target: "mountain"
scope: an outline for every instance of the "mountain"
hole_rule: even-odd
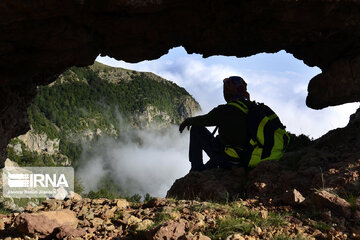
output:
[[[80,68],[72,67],[59,76],[55,82],[47,86],[38,87],[38,94],[28,110],[31,127],[29,132],[12,140],[8,147],[8,157],[21,165],[47,165],[75,165],[81,153],[81,142],[91,141],[101,136],[110,136],[114,138],[120,138],[123,131],[127,128],[147,129],[152,128],[164,128],[172,124],[178,124],[184,119],[201,110],[200,106],[190,94],[183,88],[178,86],[174,83],[151,73],[111,67],[96,62],[91,66]]]

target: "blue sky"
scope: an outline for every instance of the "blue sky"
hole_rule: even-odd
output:
[[[340,106],[332,107],[321,110],[313,110],[308,108],[305,103],[308,82],[314,76],[321,72],[319,68],[311,68],[284,51],[273,54],[258,54],[254,56],[243,58],[216,56],[205,58],[198,54],[188,54],[184,48],[180,47],[169,50],[169,53],[156,60],[139,62],[135,64],[131,64],[108,57],[98,57],[96,61],[112,66],[141,71],[152,72],[185,88],[200,104],[205,114],[214,107],[225,102],[222,95],[222,80],[226,77],[236,75],[243,77],[247,83],[251,99],[259,102],[263,102],[272,108],[279,116],[282,122],[287,126],[287,130],[296,134],[304,134],[314,138],[318,138],[330,130],[339,127],[344,127],[348,122],[350,114],[354,113],[359,106],[358,102]]]

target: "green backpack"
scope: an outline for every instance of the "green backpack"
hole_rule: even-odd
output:
[[[247,125],[250,139],[249,140],[249,146],[247,150],[249,158],[248,167],[256,167],[260,162],[268,160],[279,160],[282,156],[289,142],[290,138],[283,125],[274,111],[264,104],[262,103],[252,102],[245,100],[238,100],[227,103],[238,108],[247,115]],[[225,153],[234,159],[239,158],[239,154],[237,153],[237,149],[230,146],[225,148]]]

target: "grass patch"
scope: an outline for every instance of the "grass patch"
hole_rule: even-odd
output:
[[[1,201],[0,204],[0,214],[2,214],[6,215],[12,213],[12,211],[6,208],[5,207]]]
[[[236,233],[240,233],[249,234],[252,230],[254,226],[253,224],[243,219],[230,216],[224,219],[222,219],[218,221],[216,230],[212,232],[206,232],[205,235],[210,237],[212,239],[225,239],[230,235]]]
[[[250,220],[256,225],[261,227],[266,226],[284,226],[285,222],[284,215],[279,213],[275,213],[269,212],[267,218],[262,218],[260,212],[255,210],[249,209],[243,206],[236,204],[235,204],[231,207],[230,212],[230,214],[235,217],[241,218],[242,217]]]
[[[159,226],[167,221],[172,219],[171,215],[169,213],[161,212],[156,215],[154,220],[153,220],[154,222],[155,223],[147,227],[147,230],[155,228]]]
[[[356,201],[357,203],[357,198],[359,197],[352,195],[350,195],[346,200],[349,202],[350,206],[350,207],[353,211],[358,210],[359,206],[358,208]]]
[[[219,210],[225,208],[221,205],[216,203],[211,203],[207,202],[205,203],[201,203],[199,204],[193,205],[188,209],[192,212],[202,212],[206,210],[214,209],[215,210]]]
[[[259,211],[250,209],[237,203],[232,204],[224,207],[228,210],[228,216],[222,219],[217,220],[215,229],[208,229],[204,234],[212,239],[225,239],[230,235],[236,233],[241,233],[245,235],[250,234],[254,230],[255,226],[263,227],[272,226],[285,226],[285,219],[283,214],[277,213],[269,213],[267,218],[262,218]]]
[[[24,207],[24,208],[29,204],[27,203],[32,202],[36,204],[37,205],[38,205],[46,199],[47,198],[15,198],[13,199],[15,204],[19,207]]]
[[[328,224],[322,221],[313,221],[312,224],[313,227],[323,232],[327,232],[331,229],[331,225]]]

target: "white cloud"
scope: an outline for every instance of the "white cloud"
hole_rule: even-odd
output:
[[[186,159],[189,141],[189,134],[186,130],[181,136],[176,125],[163,131],[153,130],[140,130],[130,129],[122,134],[122,141],[117,141],[111,138],[107,138],[99,139],[96,144],[84,146],[83,152],[80,161],[80,166],[77,171],[77,176],[87,192],[91,190],[97,190],[101,179],[106,176],[113,180],[120,189],[128,195],[139,194],[143,196],[148,192],[151,196],[160,197],[165,197],[167,192],[176,179],[185,175],[190,170],[190,164]],[[142,139],[141,144],[135,139]]]

